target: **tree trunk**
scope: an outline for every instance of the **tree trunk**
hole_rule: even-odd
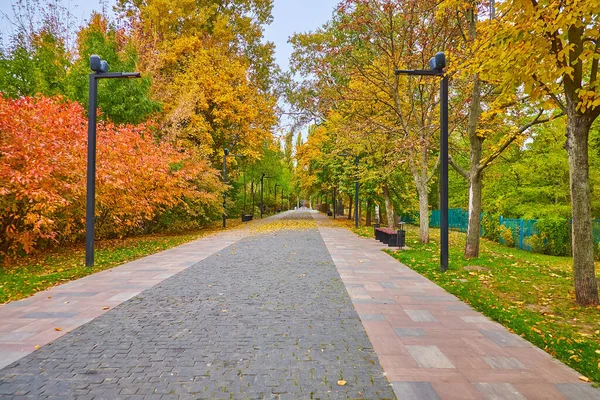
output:
[[[594,254],[594,245],[592,233],[592,222],[590,197],[588,150],[588,141],[589,131],[593,120],[586,116],[581,116],[572,111],[568,117],[566,148],[568,152],[570,172],[570,187],[572,206],[572,243],[574,280],[576,300],[579,305],[595,305],[599,303],[597,279],[595,275]]]
[[[467,259],[478,257],[479,253],[480,237],[480,220],[482,200],[482,176],[480,166],[482,156],[483,138],[477,135],[477,131],[481,110],[480,98],[481,94],[480,81],[479,76],[475,74],[471,98],[471,103],[469,109],[469,117],[467,129],[469,135],[470,145],[470,160],[468,176],[469,184],[468,230],[464,255]]]
[[[363,202],[360,202],[359,200],[358,209],[358,216],[359,226],[361,222],[362,221],[363,209]]]
[[[349,195],[349,208],[348,215],[347,219],[350,220],[352,219],[352,212],[353,200],[352,195]]]
[[[383,193],[386,211],[386,215],[387,225],[390,228],[394,228],[394,216],[393,205],[391,201],[389,190],[387,184],[383,184]]]
[[[371,226],[372,222],[372,200],[370,199],[367,200],[366,211],[366,226]]]
[[[468,223],[465,252],[465,257],[470,258],[475,258],[479,256],[480,232],[481,217],[482,197],[482,173],[473,168],[470,174],[470,179],[468,215]]]
[[[469,106],[469,115],[467,128],[470,144],[470,162],[469,172],[467,177],[469,181],[469,208],[468,212],[469,216],[466,243],[464,255],[467,258],[473,258],[478,257],[479,253],[480,237],[480,220],[482,196],[481,191],[481,175],[480,164],[482,156],[482,148],[484,139],[477,134],[478,125],[482,110],[481,107],[481,83],[478,73],[473,76],[473,86],[471,96],[471,102]],[[477,15],[475,9],[472,8],[468,10],[468,24],[469,40],[474,41],[477,35]]]
[[[427,183],[420,180],[417,184],[417,190],[419,199],[420,221],[420,241],[425,244],[429,243],[429,205],[428,196]]]

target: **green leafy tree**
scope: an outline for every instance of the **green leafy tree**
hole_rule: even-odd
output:
[[[77,47],[78,58],[71,68],[68,77],[67,96],[87,106],[88,102],[89,70],[89,56],[95,53],[108,62],[111,71],[118,72],[127,72],[136,70],[138,57],[137,51],[123,30],[118,30],[108,22],[106,18],[94,12],[89,23],[78,32]],[[138,123],[147,119],[161,109],[160,104],[152,99],[150,95],[151,80],[147,75],[139,79],[105,79],[99,81],[98,98],[98,104],[107,118],[118,123]]]

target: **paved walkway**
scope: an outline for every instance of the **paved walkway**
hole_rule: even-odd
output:
[[[321,234],[358,312],[381,363],[399,399],[561,399],[584,400],[600,399],[600,392],[578,379],[579,374],[538,348],[474,310],[430,281],[381,251],[385,246],[373,240],[359,237],[344,229],[327,227],[326,216],[315,214]]]
[[[250,235],[145,291],[101,316],[45,346],[0,371],[0,393],[10,398],[22,395],[32,398],[115,398],[300,399],[394,398],[394,393],[385,376],[362,325],[317,229],[289,230]],[[309,213],[297,213],[293,218],[306,218],[314,225]],[[340,380],[346,381],[346,385],[337,385]]]
[[[358,238],[347,230],[329,227],[323,215],[312,213],[320,229],[269,231],[257,234],[248,229],[228,231],[43,292],[26,300],[0,306],[0,364],[0,398],[109,398],[304,399],[389,398],[412,399],[600,399],[600,392],[579,380],[577,373],[473,310],[426,279],[379,250],[383,247],[370,239]],[[283,213],[283,218],[311,219],[307,212]],[[336,383],[341,379],[347,382],[343,387]],[[30,354],[36,344],[43,346]]]

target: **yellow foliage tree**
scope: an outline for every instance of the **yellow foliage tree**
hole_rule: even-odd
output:
[[[559,109],[567,116],[566,147],[569,157],[571,197],[573,218],[572,229],[572,238],[576,300],[581,305],[598,305],[598,285],[595,273],[590,196],[588,148],[589,132],[592,124],[600,114],[600,82],[597,77],[600,55],[600,3],[596,1],[580,0],[513,0],[499,3],[497,16],[482,26],[478,46],[481,50],[477,58],[482,77],[492,82],[505,92],[510,92],[515,86],[524,85],[525,92],[534,100],[543,100],[546,107]]]

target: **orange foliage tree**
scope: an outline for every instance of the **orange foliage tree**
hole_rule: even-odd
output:
[[[83,237],[85,222],[85,194],[87,131],[87,121],[82,105],[57,97],[24,97],[17,99],[9,99],[0,95],[0,255],[9,256],[59,243],[73,242]],[[97,234],[101,238],[118,237],[148,231],[169,224],[185,221],[200,222],[219,212],[219,204],[222,186],[215,171],[189,150],[177,149],[172,144],[155,141],[151,124],[123,125],[103,122],[98,125]]]

